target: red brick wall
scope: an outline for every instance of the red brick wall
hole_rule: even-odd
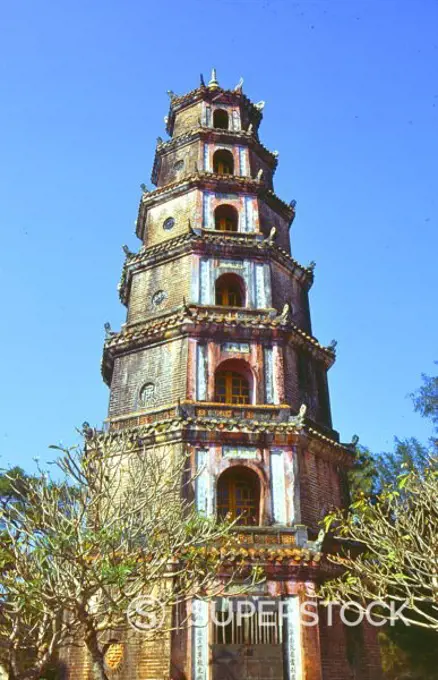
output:
[[[302,523],[309,525],[316,531],[320,529],[319,522],[332,506],[341,506],[342,500],[340,477],[336,463],[324,459],[306,449],[300,456],[300,488]]]
[[[164,634],[163,638],[153,641],[148,641],[145,637],[130,630],[120,632],[118,637],[125,645],[123,661],[117,670],[108,670],[109,677],[115,680],[162,680],[170,676],[170,637],[168,633]],[[60,654],[60,664],[64,671],[63,680],[95,680],[88,651],[84,645],[70,646]]]
[[[293,305],[292,314],[293,322],[308,333],[311,333],[311,324],[305,297],[308,292],[302,290],[302,286],[296,279],[292,278],[291,274],[288,270],[277,263],[273,262],[271,263],[272,274],[273,306],[280,311],[286,302]]]
[[[285,250],[290,254],[290,247],[289,230],[287,222],[263,201],[259,200],[259,215],[261,227],[261,231],[268,236],[273,226],[277,227],[277,233],[276,244]]]
[[[380,664],[380,656],[377,639],[377,633],[378,629],[371,626],[365,621],[357,627],[347,628],[342,622],[335,607],[333,611],[332,627],[328,625],[328,613],[324,607],[320,607],[320,635],[322,670],[322,680],[379,680],[382,676]]]
[[[259,170],[263,170],[263,176],[262,181],[268,188],[273,189],[273,175],[271,167],[263,160],[250,148],[250,159],[251,177],[256,178]]]

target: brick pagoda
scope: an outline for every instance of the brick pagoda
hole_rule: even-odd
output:
[[[226,629],[212,625],[188,630],[152,647],[129,635],[114,643],[108,653],[108,674],[114,678],[216,680],[252,678],[278,680],[371,680],[379,677],[379,662],[373,630],[362,628],[353,633],[335,618],[333,626],[327,626],[323,612],[317,627],[300,625],[299,603],[312,596],[313,585],[324,577],[326,568],[317,539],[320,521],[329,507],[347,502],[346,473],[355,447],[341,443],[332,425],[326,372],[335,361],[334,346],[324,347],[312,334],[308,295],[313,281],[313,265],[303,266],[292,257],[289,232],[295,216],[295,201],[284,202],[272,188],[279,153],[268,150],[258,138],[264,102],[252,103],[243,92],[241,83],[231,91],[221,88],[213,71],[210,82],[180,97],[170,93],[170,110],[166,118],[167,142],[158,137],[152,175],[154,190],[143,189],[136,228],[142,246],[136,254],[127,249],[119,296],[127,308],[127,319],[119,333],[108,333],[103,354],[102,374],[111,391],[107,426],[113,432],[130,429],[149,441],[171,442],[189,449],[197,477],[195,493],[197,506],[204,513],[230,514],[239,520],[239,537],[243,554],[264,568],[267,580],[247,594],[253,599],[282,598],[289,615],[285,623],[273,614],[271,634],[263,635],[257,621],[246,628],[235,621],[236,597],[224,598],[220,606],[233,620]]]

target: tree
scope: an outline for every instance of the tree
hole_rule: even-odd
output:
[[[422,376],[423,383],[417,392],[413,393],[411,396],[413,400],[415,410],[419,412],[423,417],[430,418],[436,430],[438,429],[438,376],[428,376],[424,373]],[[436,443],[436,440],[431,440]]]
[[[27,476],[23,469],[18,466],[9,469],[8,474],[0,474],[0,501],[2,504],[23,502],[23,496],[22,494],[24,487],[23,483]],[[0,569],[3,574],[14,567],[8,549],[8,543],[9,541],[7,532],[0,522]],[[9,662],[7,650],[0,646],[0,678],[8,674],[8,670]],[[19,492],[15,489],[20,488]]]
[[[85,446],[70,449],[60,448],[56,468],[61,479],[44,471],[15,485],[10,477],[18,502],[1,502],[0,518],[8,537],[2,561],[14,567],[1,570],[0,600],[3,608],[0,623],[0,644],[6,645],[9,653],[11,678],[33,680],[45,670],[59,648],[75,640],[83,640],[91,656],[95,678],[107,679],[101,640],[102,633],[126,626],[126,610],[132,599],[141,594],[151,594],[167,608],[196,596],[221,593],[225,584],[245,569],[236,563],[230,572],[229,552],[234,544],[233,523],[204,516],[197,512],[192,491],[197,476],[190,474],[187,455],[182,448],[161,446],[148,448],[124,434],[96,434],[89,431]]]
[[[424,470],[430,459],[430,450],[414,438],[399,439],[395,437],[393,451],[384,453],[374,454],[367,448],[362,446],[357,446],[354,464],[348,475],[351,500],[359,497],[363,494],[370,497],[375,497],[387,487],[396,484],[398,476],[410,469]]]
[[[396,486],[386,488],[375,498],[363,496],[354,502],[347,513],[337,510],[326,518],[327,525],[333,527],[337,538],[347,542],[353,547],[348,547],[338,554],[331,555],[330,559],[344,570],[343,575],[325,585],[323,593],[341,602],[352,600],[365,603],[394,601],[400,605],[407,603],[409,607],[403,611],[404,620],[413,625],[438,630],[438,467],[432,462],[422,473],[412,469],[398,477]],[[390,611],[383,608],[380,615],[384,618],[390,618]],[[356,546],[364,546],[360,551]]]
[[[0,474],[0,498],[2,502],[10,502],[22,500],[26,481],[28,476],[22,468],[18,466],[9,469],[7,473]]]
[[[345,511],[337,508],[325,518],[325,525],[345,547],[328,558],[342,569],[343,574],[324,585],[321,592],[326,597],[343,603],[352,599],[364,604],[369,601],[392,601],[409,604],[403,613],[404,619],[414,626],[438,631],[438,474],[437,439],[431,438],[429,449],[414,439],[397,440],[394,454],[374,457],[367,452],[363,453],[364,473],[361,478],[360,469],[354,470],[355,494],[351,506]],[[423,386],[413,396],[415,408],[424,416],[430,418],[436,428],[438,421],[438,378],[423,376]],[[380,616],[388,618],[389,612],[382,608]]]

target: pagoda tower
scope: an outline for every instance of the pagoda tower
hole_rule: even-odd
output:
[[[119,333],[107,332],[101,372],[111,391],[107,428],[112,432],[131,430],[146,441],[161,441],[188,449],[196,476],[196,504],[203,513],[230,514],[239,521],[239,541],[249,560],[262,566],[267,579],[246,594],[253,601],[281,599],[288,614],[284,622],[274,611],[269,634],[263,632],[258,619],[250,625],[236,621],[236,597],[223,598],[219,605],[232,621],[225,629],[210,621],[207,626],[191,628],[152,649],[134,641],[123,670],[112,670],[116,678],[211,680],[239,679],[338,680],[379,678],[379,664],[374,632],[364,628],[354,634],[337,619],[329,627],[322,612],[318,625],[305,626],[300,619],[300,603],[313,597],[313,586],[324,577],[326,568],[318,538],[320,520],[331,506],[347,502],[346,472],[352,461],[355,447],[341,443],[332,425],[327,374],[335,359],[334,345],[325,348],[312,334],[308,294],[313,282],[313,265],[303,266],[292,257],[289,232],[295,216],[295,201],[285,202],[274,193],[273,180],[279,153],[267,149],[258,138],[264,102],[252,103],[243,92],[241,82],[232,90],[222,89],[213,70],[211,81],[180,97],[170,92],[170,110],[165,120],[169,140],[158,138],[152,173],[153,190],[143,188],[135,231],[142,244],[137,254],[125,248],[126,258],[119,288],[121,301],[127,308],[127,318]]]

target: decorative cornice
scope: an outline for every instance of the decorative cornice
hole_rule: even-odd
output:
[[[152,411],[139,412],[108,419],[105,432],[100,435],[113,444],[116,451],[119,439],[126,447],[151,446],[158,443],[181,441],[194,445],[207,442],[236,443],[236,435],[242,435],[242,441],[251,441],[254,445],[269,446],[269,441],[276,439],[284,445],[297,445],[303,450],[312,450],[319,456],[350,467],[354,459],[354,452],[351,445],[340,443],[336,432],[332,430],[332,437],[323,434],[313,427],[302,412],[295,416],[288,405],[248,405],[242,406],[200,402],[182,401],[175,405],[168,405]]]
[[[257,546],[251,547],[241,547],[229,550],[226,554],[226,560],[232,562],[234,561],[257,562],[260,566],[274,564],[283,566],[294,567],[301,565],[313,567],[319,566],[323,555],[319,552],[316,552],[306,548],[266,547]]]
[[[275,315],[275,310],[226,309],[215,306],[203,306],[189,304],[139,323],[127,325],[118,333],[111,333],[105,340],[102,363],[102,374],[105,381],[109,384],[112,374],[114,360],[117,355],[140,349],[152,344],[180,336],[215,336],[232,333],[233,337],[242,340],[282,337],[291,340],[294,345],[303,347],[318,360],[323,362],[328,369],[335,361],[335,354],[333,350],[322,345],[315,338],[281,315]]]
[[[315,338],[289,320],[284,320],[280,314],[273,316],[272,312],[276,310],[251,310],[244,308],[227,309],[215,306],[188,304],[166,314],[154,317],[142,322],[125,326],[121,332],[112,334],[105,342],[105,347],[109,348],[117,346],[126,342],[130,343],[138,338],[146,337],[150,334],[160,334],[160,331],[167,331],[183,324],[194,327],[208,326],[212,324],[221,325],[227,328],[249,328],[253,332],[258,329],[278,329],[289,334],[295,334],[301,341],[320,353],[320,360],[323,356],[326,363],[332,365],[335,357],[334,350],[321,344]]]
[[[333,442],[329,435],[325,434],[320,431],[308,426],[307,430],[309,434],[309,450],[319,455],[324,448],[325,443]],[[353,456],[355,455],[356,451],[356,445],[352,442],[339,442],[340,447],[341,446]]]
[[[181,96],[175,95],[171,97],[169,112],[167,118],[166,131],[172,137],[176,113],[187,107],[201,101],[216,102],[220,100],[224,103],[228,103],[241,106],[247,110],[249,118],[257,130],[262,118],[261,110],[246,97],[241,91],[229,90],[225,90],[219,87],[211,90],[207,87],[201,86]]]
[[[239,143],[246,142],[270,167],[274,173],[278,163],[278,157],[261,143],[253,133],[244,130],[234,131],[208,127],[200,125],[195,129],[166,141],[162,141],[157,144],[151,178],[152,183],[156,186],[158,179],[158,175],[162,156],[170,152],[180,148],[197,140],[208,138],[236,141]]]
[[[207,172],[199,172],[172,183],[143,194],[140,203],[136,229],[136,235],[143,240],[144,225],[148,208],[180,195],[194,188],[207,188],[211,190],[216,190],[220,187],[230,191],[251,193],[266,201],[277,213],[291,224],[295,216],[294,206],[283,201],[271,190],[266,187],[262,180],[232,175],[223,175]]]
[[[220,255],[224,250],[229,258],[229,249],[232,245],[235,256],[254,257],[270,257],[283,266],[309,290],[314,278],[312,266],[304,267],[288,254],[286,250],[278,246],[262,234],[258,233],[240,233],[226,234],[216,231],[200,229],[195,230],[191,229],[187,233],[148,248],[142,247],[138,253],[128,253],[125,260],[118,288],[121,302],[127,306],[128,302],[130,284],[133,273],[146,267],[159,264],[189,252],[197,252]]]

